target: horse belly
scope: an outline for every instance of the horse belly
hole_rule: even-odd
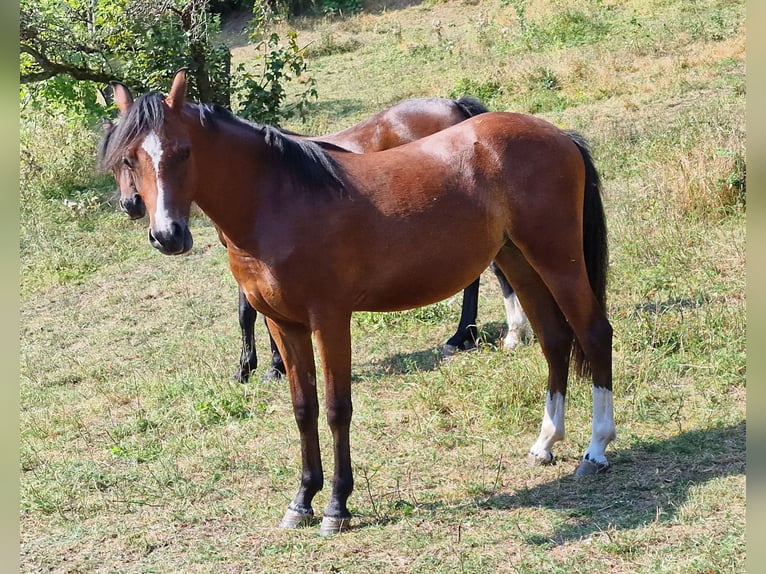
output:
[[[446,233],[443,229],[437,233],[415,234],[409,238],[390,239],[371,252],[379,254],[369,262],[367,272],[358,291],[355,310],[380,311],[402,310],[430,304],[444,299],[458,292],[475,280],[494,258],[502,244],[502,232],[484,236],[473,233]]]

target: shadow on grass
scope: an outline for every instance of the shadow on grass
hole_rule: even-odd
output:
[[[618,529],[632,529],[658,520],[662,522],[672,520],[687,500],[690,489],[716,478],[742,474],[745,470],[746,423],[742,421],[732,426],[686,432],[664,440],[646,441],[628,449],[614,451],[611,457],[613,465],[611,471],[605,475],[580,479],[570,476],[531,488],[511,493],[495,493],[477,502],[480,508],[491,510],[509,510],[526,507],[542,507],[565,512],[568,517],[565,524],[558,525],[552,537],[531,536],[528,543],[541,545],[560,544],[602,531],[610,525]]]
[[[401,353],[395,353],[375,363],[370,371],[364,374],[368,376],[375,376],[395,374],[410,374],[416,372],[428,372],[433,371],[446,359],[441,356],[442,346]],[[478,345],[502,345],[501,337],[505,334],[505,322],[488,322],[481,327],[478,336]]]
[[[524,535],[528,544],[548,547],[555,546],[603,532],[609,527],[620,530],[634,529],[651,523],[672,521],[689,498],[690,490],[716,478],[745,474],[746,461],[746,423],[742,421],[731,426],[686,432],[668,439],[642,442],[631,448],[611,451],[612,468],[607,474],[583,478],[568,475],[531,488],[524,488],[511,492],[487,492],[461,504],[424,503],[417,505],[439,518],[460,520],[466,513],[511,511],[528,508],[544,508],[556,511],[564,516],[556,522],[553,534],[542,535],[534,533]],[[403,517],[394,515],[362,522],[359,526],[397,522]],[[518,460],[513,464],[524,464]]]

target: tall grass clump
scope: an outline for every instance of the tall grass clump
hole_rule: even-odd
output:
[[[647,157],[646,172],[652,175],[647,193],[664,199],[669,208],[683,216],[690,216],[710,220],[744,212],[746,205],[746,174],[744,125],[729,117],[730,106],[723,102],[717,102],[702,108],[692,106],[681,112],[675,121],[671,122],[667,129],[659,132],[645,142]]]
[[[22,270],[22,292],[46,285],[82,279],[110,260],[117,252],[126,247],[118,243],[105,244],[99,241],[98,230],[113,224],[125,230],[132,227],[115,209],[115,185],[111,174],[99,174],[95,167],[95,151],[100,134],[99,127],[80,118],[70,117],[64,114],[30,110],[22,113],[20,135],[20,250]]]

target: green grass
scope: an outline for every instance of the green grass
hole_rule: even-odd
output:
[[[235,285],[214,229],[204,217],[194,217],[195,249],[185,257],[165,258],[147,245],[145,221],[131,222],[115,211],[110,178],[92,174],[96,133],[41,116],[22,126],[21,317],[20,392],[21,561],[24,572],[499,572],[742,572],[745,554],[745,261],[744,4],[735,2],[673,2],[666,0],[535,2],[481,0],[425,3],[365,12],[344,19],[293,21],[303,45],[312,41],[310,71],[317,78],[320,100],[306,122],[285,127],[315,133],[339,130],[407,96],[478,94],[491,108],[533,112],[589,138],[604,184],[610,239],[609,313],[614,327],[615,414],[619,436],[608,452],[613,468],[607,476],[576,481],[571,475],[590,437],[590,384],[572,379],[568,396],[567,439],[556,447],[557,466],[527,468],[524,455],[538,433],[544,400],[546,368],[537,343],[503,353],[503,303],[491,272],[484,275],[479,310],[481,348],[441,362],[437,351],[458,322],[460,295],[428,307],[391,314],[358,313],[352,318],[354,410],[351,441],[356,487],[350,501],[355,528],[339,537],[321,540],[315,528],[286,532],[276,526],[298,483],[300,449],[286,385],[263,382],[268,346],[261,323],[255,331],[262,364],[245,387],[229,380],[239,353]],[[326,468],[330,466],[330,438],[322,417],[320,433]],[[52,143],[66,136],[65,152],[51,153]],[[235,63],[251,56],[246,46],[235,50]],[[314,504],[321,511],[329,495],[326,487]]]

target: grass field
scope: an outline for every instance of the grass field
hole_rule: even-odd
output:
[[[745,571],[745,2],[660,0],[488,1],[394,1],[345,18],[283,22],[299,32],[320,96],[311,116],[284,127],[311,133],[335,132],[406,97],[477,95],[492,109],[529,112],[586,135],[603,178],[610,239],[609,314],[614,327],[615,415],[619,436],[607,452],[614,467],[604,476],[576,480],[571,475],[590,438],[590,384],[573,379],[568,397],[567,439],[555,448],[558,465],[527,468],[524,455],[538,434],[544,401],[546,366],[537,344],[503,352],[503,307],[494,276],[484,273],[479,310],[481,348],[441,362],[437,352],[458,322],[460,295],[426,308],[391,314],[358,313],[353,320],[354,417],[351,438],[356,487],[349,503],[355,518],[349,533],[323,540],[315,527],[286,532],[276,527],[297,486],[300,469],[299,443],[286,385],[263,382],[268,346],[261,324],[256,333],[262,364],[247,386],[230,381],[239,352],[235,286],[216,233],[204,216],[194,218],[195,248],[183,258],[162,257],[146,241],[146,221],[130,222],[107,200],[114,183],[92,172],[97,132],[75,131],[53,116],[22,123],[21,300],[21,560],[23,572],[303,572],[542,573],[599,571],[721,573]],[[232,31],[236,62],[251,62],[253,49]],[[328,467],[331,440],[321,417],[320,438]],[[66,141],[66,153],[51,154],[52,142]],[[314,501],[317,511],[327,502],[328,486]]]

